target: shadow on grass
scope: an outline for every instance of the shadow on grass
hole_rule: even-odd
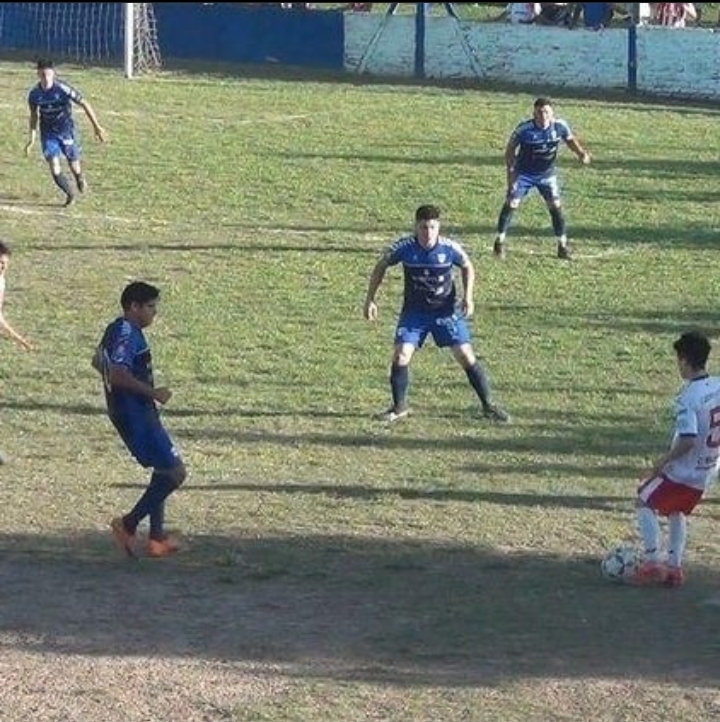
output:
[[[509,681],[547,677],[577,679],[602,677],[675,681],[718,687],[717,609],[706,603],[717,594],[715,575],[707,568],[692,568],[690,582],[681,590],[643,589],[613,586],[599,578],[598,558],[564,558],[529,552],[504,553],[495,549],[338,536],[243,537],[202,535],[186,539],[187,549],[173,560],[119,560],[105,535],[89,534],[66,538],[6,535],[0,538],[1,638],[5,656],[14,649],[35,654],[167,658],[255,662],[269,665],[265,673],[414,686],[503,685]]]
[[[368,163],[382,163],[406,165],[411,164],[427,165],[429,155],[437,152],[436,143],[429,141],[427,142],[428,156],[398,152],[393,154],[372,152],[305,152],[301,151],[291,152],[280,151],[268,154],[291,160],[304,159],[315,159],[357,161]],[[453,165],[488,166],[497,168],[502,161],[501,157],[497,155],[486,156],[469,154],[444,156],[432,154],[432,166],[443,165]]]
[[[345,435],[314,432],[282,433],[271,431],[249,431],[224,427],[205,427],[195,426],[191,429],[176,429],[172,435],[181,438],[221,441],[226,440],[236,445],[268,444],[298,448],[306,446],[316,446],[332,448],[368,448],[380,450],[455,451],[499,452],[542,454],[566,454],[573,457],[581,448],[585,454],[606,455],[610,448],[615,457],[636,456],[648,453],[648,430],[639,422],[636,427],[592,427],[577,429],[565,427],[547,428],[545,433],[531,433],[525,431],[514,436],[494,437],[485,436],[469,437],[439,437],[420,433],[409,435],[413,430],[412,421],[404,421],[405,430],[396,432],[385,427],[372,434],[360,432]]]

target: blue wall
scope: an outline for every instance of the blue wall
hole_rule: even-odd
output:
[[[291,65],[319,67],[342,70],[344,63],[344,30],[343,13],[339,11],[318,11],[284,10],[278,7],[260,7],[244,8],[236,4],[166,3],[154,3],[162,58],[247,63],[278,62]]]

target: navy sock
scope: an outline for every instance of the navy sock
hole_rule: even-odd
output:
[[[476,361],[473,365],[465,369],[466,374],[469,381],[481,402],[483,409],[487,409],[491,404],[490,400],[491,396],[488,379],[481,365]]]
[[[551,207],[549,211],[552,220],[553,230],[557,238],[561,237],[566,235],[566,223],[564,215],[561,208]]]
[[[53,175],[53,179],[56,184],[66,195],[71,196],[72,194],[72,189],[69,181],[66,175],[62,172],[57,175]]]
[[[390,380],[393,403],[393,407],[396,411],[404,409],[407,405],[407,397],[409,385],[409,370],[408,366],[401,366],[394,363],[391,368]]]
[[[149,485],[132,510],[123,518],[127,530],[134,533],[141,521],[147,516],[151,516],[151,524],[154,516],[155,522],[155,533],[161,535],[157,538],[162,538],[162,527],[164,519],[164,501],[176,488],[175,482],[169,475],[160,473],[156,471],[152,475]],[[151,537],[154,532],[151,528]]]
[[[498,218],[497,229],[498,234],[507,232],[515,209],[511,208],[507,201],[502,207]]]

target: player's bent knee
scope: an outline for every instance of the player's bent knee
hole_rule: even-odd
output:
[[[187,477],[187,472],[186,467],[181,462],[179,465],[170,470],[168,474],[172,480],[176,488],[179,488],[183,483]]]

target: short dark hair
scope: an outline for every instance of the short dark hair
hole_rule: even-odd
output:
[[[159,298],[160,292],[158,288],[142,281],[136,281],[129,284],[125,287],[121,295],[120,303],[124,311],[129,309],[132,304],[136,303],[141,305]]]
[[[416,222],[422,221],[437,220],[440,218],[441,213],[438,207],[431,205],[423,205],[418,207],[415,213],[415,218]]]
[[[37,70],[51,69],[55,68],[54,67],[54,63],[51,59],[47,58],[39,58],[37,61]]]
[[[11,255],[11,249],[10,245],[6,242],[2,240],[0,240],[0,255]]]
[[[551,100],[547,97],[541,96],[536,99],[533,105],[534,108],[538,108],[546,106],[552,106],[553,104]]]
[[[696,330],[683,333],[674,343],[673,347],[678,357],[687,361],[693,369],[701,369],[705,367],[711,350],[711,344],[707,336],[703,332]]]

